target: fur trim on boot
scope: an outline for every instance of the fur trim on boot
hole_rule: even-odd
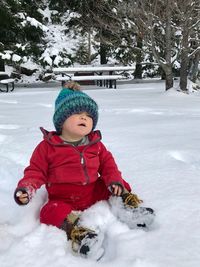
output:
[[[122,222],[127,224],[131,229],[138,228],[147,228],[153,223],[155,215],[153,209],[144,207],[136,207],[136,208],[126,205],[123,201],[122,197],[115,197],[111,196],[109,200],[110,206],[111,206],[111,210],[116,217]]]

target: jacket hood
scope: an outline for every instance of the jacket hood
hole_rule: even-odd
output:
[[[66,146],[69,144],[65,144],[61,138],[59,136],[56,131],[50,131],[50,132],[46,130],[42,127],[40,127],[40,129],[43,134],[43,139],[49,143],[50,144],[56,146]],[[102,139],[101,132],[98,130],[94,131],[93,131],[88,135],[90,143],[89,144],[95,143],[101,140]]]

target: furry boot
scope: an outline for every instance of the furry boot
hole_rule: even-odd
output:
[[[92,259],[97,260],[101,258],[104,253],[104,250],[102,246],[103,241],[104,237],[102,234],[98,233],[95,231],[80,225],[79,222],[79,216],[72,212],[67,217],[64,221],[64,222],[61,228],[65,231],[69,240],[71,240],[72,244],[72,250],[76,253],[83,257]]]
[[[140,207],[139,204],[142,203],[142,199],[141,201],[137,196],[137,195],[130,193],[126,193],[119,197],[110,197],[109,202],[111,206],[111,209],[114,215],[122,222],[127,224],[131,229],[138,228],[147,228],[153,223],[155,215],[154,210],[150,208],[144,207]]]

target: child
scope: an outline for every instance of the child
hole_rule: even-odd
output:
[[[152,209],[137,206],[142,202],[136,195],[131,193],[131,189],[128,183],[123,180],[112,155],[106,148],[101,141],[101,135],[99,131],[94,131],[98,120],[98,107],[95,101],[86,94],[81,91],[77,83],[70,82],[60,92],[55,102],[55,112],[52,118],[57,132],[49,132],[41,128],[44,138],[35,149],[30,160],[30,165],[24,170],[24,176],[19,182],[14,194],[16,202],[20,205],[27,205],[36,191],[43,185],[45,185],[48,193],[48,201],[42,208],[40,214],[40,222],[49,225],[53,225],[65,231],[68,238],[72,240],[72,249],[81,255],[89,258],[92,254],[92,248],[96,246],[101,247],[99,257],[103,254],[102,241],[97,232],[87,228],[81,224],[81,212],[97,202],[101,200],[109,200],[114,214],[123,222],[127,223],[130,228],[141,227],[148,227],[153,221],[154,213]],[[110,201],[112,194],[121,204],[121,208],[118,207],[113,200]]]

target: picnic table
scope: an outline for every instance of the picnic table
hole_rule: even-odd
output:
[[[13,91],[14,89],[14,82],[15,80],[9,77],[11,76],[7,75],[9,74],[5,72],[0,72],[0,92],[6,92]],[[1,86],[5,86],[4,90],[3,88],[2,90]]]
[[[133,66],[110,66],[106,65],[100,66],[93,66],[83,65],[79,67],[75,67],[55,68],[54,67],[53,72],[56,76],[56,80],[61,81],[62,85],[67,81],[71,80],[76,81],[96,81],[96,84],[100,86],[105,86],[111,88],[116,88],[116,81],[119,80],[129,80],[133,79],[133,76],[129,72],[134,71],[135,67]]]

